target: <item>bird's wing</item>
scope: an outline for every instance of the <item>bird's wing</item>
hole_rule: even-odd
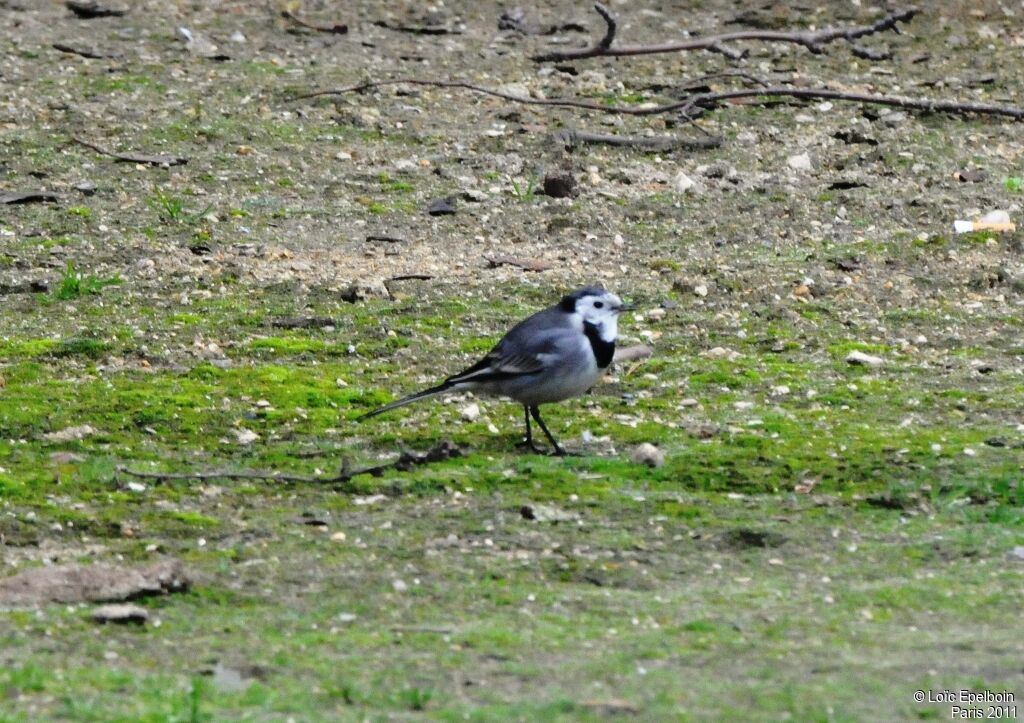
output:
[[[498,381],[525,375],[535,374],[544,370],[558,357],[560,349],[567,344],[567,335],[571,330],[548,319],[541,318],[539,313],[515,327],[481,360],[461,373],[448,378],[447,383]]]

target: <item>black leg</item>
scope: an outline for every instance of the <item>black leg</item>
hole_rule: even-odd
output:
[[[546,426],[541,417],[539,411],[539,407],[535,405],[528,409],[541,428],[551,443],[554,449],[554,453],[559,456],[565,456],[567,453],[558,443]]]
[[[525,440],[516,446],[528,448],[535,453],[542,453],[543,450],[536,446],[532,438],[532,433],[530,421],[530,409],[524,404],[524,416],[526,427],[526,436]]]

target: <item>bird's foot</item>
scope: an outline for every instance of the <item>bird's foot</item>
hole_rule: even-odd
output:
[[[517,443],[516,446],[519,449],[527,449],[531,451],[536,454],[544,454],[545,452],[542,448],[537,446],[532,439],[527,439]]]
[[[552,453],[553,456],[562,457],[579,457],[583,456],[581,453],[569,451],[560,446],[555,446],[555,447]]]

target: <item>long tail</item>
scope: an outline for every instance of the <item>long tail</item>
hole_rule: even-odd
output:
[[[456,387],[458,385],[447,381],[436,386],[413,394],[412,394],[357,417],[355,421],[362,421],[386,412],[409,404],[419,400],[437,395]]]

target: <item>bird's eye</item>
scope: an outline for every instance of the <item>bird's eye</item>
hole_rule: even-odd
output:
[[[594,307],[598,309],[599,309],[603,308],[604,304],[603,302],[599,301],[598,301],[594,303]]]

